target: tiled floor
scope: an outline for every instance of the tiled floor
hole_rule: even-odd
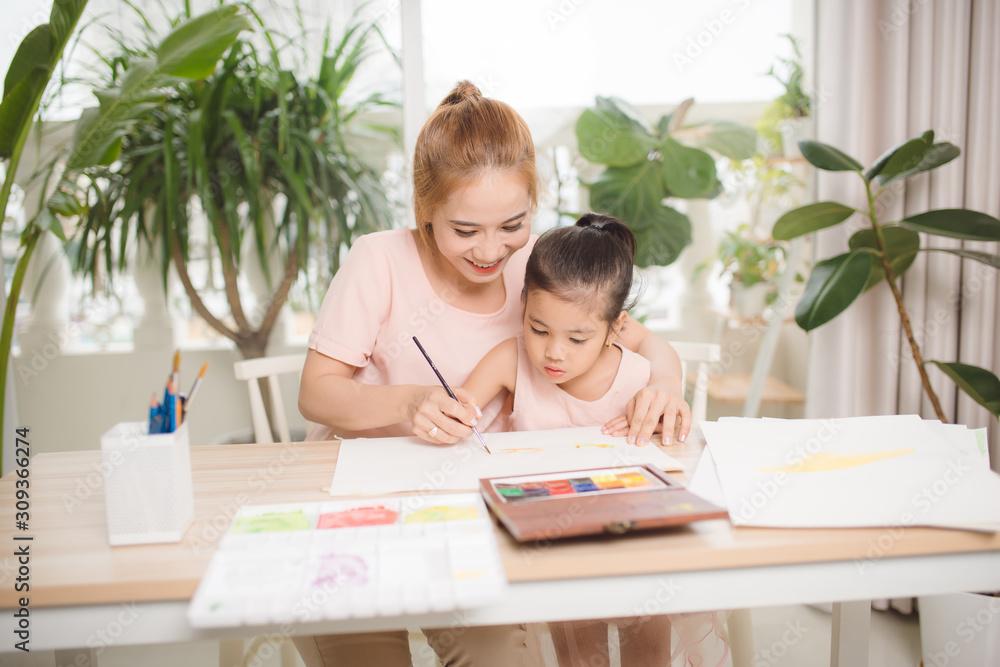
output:
[[[827,667],[830,663],[830,642],[831,614],[807,606],[795,606],[758,609],[753,610],[754,645],[755,649],[753,667],[777,665],[792,667]],[[916,615],[905,616],[893,611],[882,612],[872,610],[869,650],[869,666],[874,667],[918,667],[920,660],[920,644],[919,623]],[[796,635],[787,631],[793,627],[802,635],[800,639],[786,642],[786,638]]]
[[[793,606],[753,610],[753,620],[755,651],[752,667],[825,667],[829,666],[831,615],[808,606]],[[880,612],[872,611],[869,659],[870,667],[918,667],[920,658],[919,626],[916,616],[904,616],[894,612]],[[152,647],[132,647],[110,648],[99,657],[101,667],[212,667],[218,664],[218,645],[215,641]],[[56,664],[52,651],[25,655],[0,654],[0,666],[35,667],[69,667]],[[279,667],[278,657],[272,654],[256,663],[256,667]],[[548,664],[554,667],[555,661],[550,642],[543,644]],[[414,667],[433,667],[433,662],[415,663]],[[427,651],[414,651],[415,655],[427,654]]]

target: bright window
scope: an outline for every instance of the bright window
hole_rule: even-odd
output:
[[[779,36],[792,30],[791,0],[780,0],[763,3],[746,0],[717,0],[706,2],[664,2],[660,0],[634,0],[627,2],[602,2],[578,0],[510,0],[500,3],[476,3],[463,0],[423,0],[423,46],[428,108],[433,108],[458,79],[469,78],[491,96],[500,98],[519,110],[590,106],[596,94],[620,96],[635,105],[672,105],[692,96],[700,103],[770,100],[782,92],[777,84],[764,76],[777,54],[788,55],[788,43]]]

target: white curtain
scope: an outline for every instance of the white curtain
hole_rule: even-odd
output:
[[[959,145],[962,155],[944,167],[898,184],[878,201],[881,222],[936,208],[968,207],[1000,218],[1000,4],[994,0],[817,0],[817,65],[814,101],[818,140],[836,146],[868,165],[890,146],[933,128],[938,139]],[[888,287],[881,285],[856,301],[846,313],[811,334],[807,417],[918,413],[932,419],[935,413],[926,399]],[[901,281],[904,297],[924,359],[970,363],[997,372],[1000,365],[1000,271],[945,253],[922,253]],[[989,426],[993,468],[1000,466],[1000,437],[995,419],[963,393],[935,367],[927,369],[948,420],[975,428]],[[860,180],[850,172],[819,173],[816,199],[842,201],[863,210],[868,207]],[[820,260],[846,251],[848,236],[865,222],[857,218],[841,228],[819,233],[816,243]],[[922,246],[962,247],[1000,254],[999,244],[971,243],[924,236]]]

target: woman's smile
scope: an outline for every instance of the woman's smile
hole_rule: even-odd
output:
[[[438,265],[444,275],[466,287],[478,287],[495,283],[503,272],[505,265],[513,253],[526,245],[531,235],[530,201],[527,188],[519,173],[507,170],[473,179],[456,190],[433,216],[430,222],[438,257]]]
[[[495,271],[501,264],[502,259],[499,259],[491,263],[485,264],[474,261],[476,260],[467,259],[468,262],[473,265],[475,271],[480,274],[487,275]]]

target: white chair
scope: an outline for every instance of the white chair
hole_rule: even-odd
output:
[[[686,383],[692,367],[695,375],[694,389],[690,402],[693,423],[703,421],[707,418],[707,395],[710,364],[721,360],[721,352],[720,345],[713,343],[679,342],[670,342],[680,357],[682,365],[682,387],[686,388]]]
[[[238,361],[234,363],[234,372],[236,379],[248,381],[251,415],[255,441],[259,443],[269,443],[274,441],[263,399],[257,380],[266,377],[270,389],[272,414],[274,430],[278,436],[278,442],[290,442],[291,438],[285,410],[281,397],[278,376],[287,373],[300,373],[304,365],[305,353],[272,357],[267,357]]]
[[[671,342],[682,362],[682,386],[687,388],[687,377],[692,371],[695,375],[694,387],[690,402],[693,423],[704,421],[707,417],[707,402],[710,365],[721,360],[721,346],[715,343]],[[726,629],[733,661],[733,667],[751,667],[753,659],[753,643],[751,609],[739,609],[731,612],[726,624]]]
[[[244,360],[233,363],[236,380],[247,380],[255,443],[270,443],[274,441],[258,379],[267,378],[271,402],[271,413],[279,442],[292,442],[280,389],[278,377],[283,374],[301,372],[304,364],[305,353]],[[281,667],[296,667],[298,659],[298,654],[293,644],[287,637],[277,635],[254,637],[246,648],[242,638],[220,640],[219,667],[245,667],[253,663],[256,656],[270,643],[272,652],[276,648],[280,656]]]

